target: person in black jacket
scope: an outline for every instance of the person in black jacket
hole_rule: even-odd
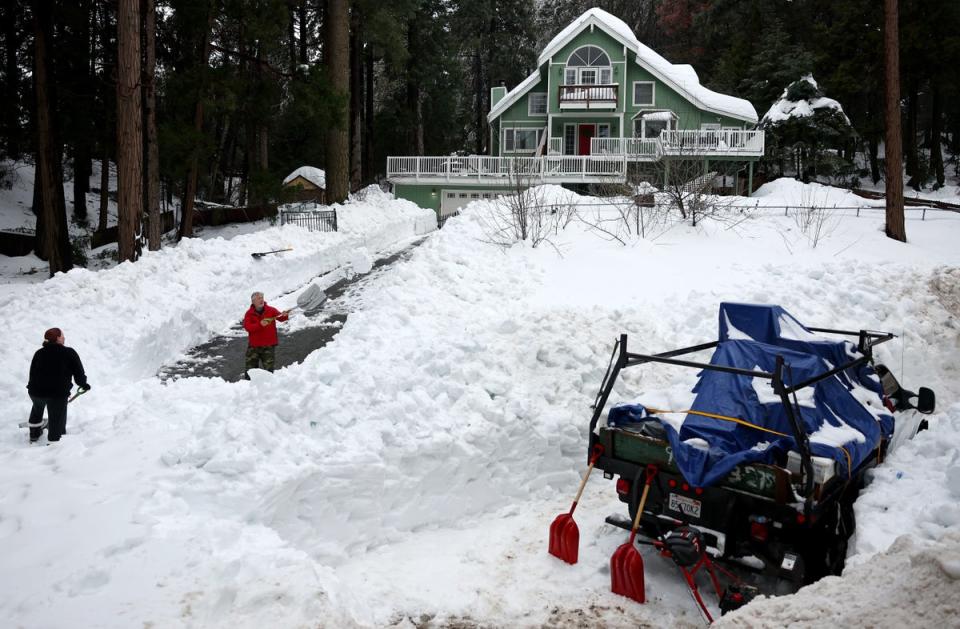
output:
[[[33,403],[29,421],[31,443],[37,441],[42,434],[44,408],[49,409],[48,434],[48,442],[57,442],[66,431],[67,409],[68,396],[72,387],[71,378],[77,383],[80,392],[85,392],[90,389],[80,358],[75,350],[64,345],[64,336],[60,328],[51,328],[45,332],[43,345],[34,355],[31,365],[27,389]]]

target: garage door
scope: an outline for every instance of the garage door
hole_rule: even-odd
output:
[[[456,213],[472,201],[483,199],[490,200],[509,193],[508,191],[500,190],[468,191],[452,189],[443,189],[441,192],[441,220]]]

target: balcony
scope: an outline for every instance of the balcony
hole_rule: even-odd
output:
[[[663,131],[657,139],[661,155],[671,157],[702,156],[730,156],[763,157],[765,148],[765,137],[763,130],[695,130],[693,131]]]
[[[618,84],[612,84],[606,85],[587,84],[559,86],[559,109],[616,109],[618,100]]]
[[[543,183],[579,182],[588,183],[619,182],[625,181],[626,169],[626,158],[621,155],[600,157],[574,156],[520,157],[455,156],[445,157],[387,157],[387,178],[394,183],[442,183],[475,184],[511,187],[519,184],[528,185]]]
[[[621,155],[632,161],[655,161],[658,156],[657,148],[658,139],[628,138],[595,138],[591,138],[591,155]]]
[[[655,139],[625,138],[591,138],[591,155],[620,155],[631,161],[656,161],[662,158],[705,157],[762,157],[765,149],[765,139],[763,130],[693,130],[689,131],[664,131]]]

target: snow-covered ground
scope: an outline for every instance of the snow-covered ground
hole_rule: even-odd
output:
[[[757,602],[726,621],[757,626],[822,625],[837,617],[855,623],[850,600],[868,600],[873,627],[901,617],[920,627],[955,623],[960,590],[960,328],[960,214],[937,211],[907,213],[908,245],[884,237],[882,212],[840,190],[779,179],[742,204],[755,208],[720,220],[657,227],[650,237],[619,244],[576,220],[542,246],[495,247],[482,229],[489,202],[477,202],[365,289],[363,310],[352,314],[334,341],[301,363],[239,384],[195,377],[160,383],[154,372],[239,318],[255,288],[283,307],[317,274],[348,262],[355,264],[429,229],[432,214],[380,197],[342,206],[339,234],[313,234],[291,227],[272,227],[226,239],[193,239],[103,272],[77,270],[40,283],[2,285],[0,303],[7,313],[0,390],[10,417],[0,429],[0,616],[15,626],[182,627],[449,627],[702,626],[702,622],[675,568],[653,555],[646,560],[648,604],[640,605],[610,593],[609,557],[627,534],[602,522],[607,514],[624,512],[609,481],[594,475],[575,514],[581,531],[580,562],[571,567],[546,554],[548,524],[568,508],[584,466],[589,409],[618,334],[628,332],[633,348],[663,350],[715,339],[720,300],[778,303],[808,325],[889,330],[901,336],[877,351],[907,387],[930,386],[938,392],[939,410],[929,429],[893,452],[856,504],[858,528],[847,572],[788,597]],[[55,447],[30,446],[16,424],[27,417],[26,374],[45,328],[57,325],[83,358],[93,389],[70,406],[69,434]],[[671,387],[676,371],[643,369],[625,376],[613,397],[631,400],[640,390]],[[805,200],[828,206],[864,206],[824,216],[816,239],[800,218],[775,208]],[[285,246],[294,251],[255,261],[248,253]],[[611,211],[580,198],[584,218]],[[548,187],[548,197],[570,194]]]

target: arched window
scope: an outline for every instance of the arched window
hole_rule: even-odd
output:
[[[596,46],[589,45],[578,48],[569,56],[566,66],[564,84],[569,85],[590,85],[597,84],[606,85],[611,84],[612,70],[609,56],[600,48]]]

